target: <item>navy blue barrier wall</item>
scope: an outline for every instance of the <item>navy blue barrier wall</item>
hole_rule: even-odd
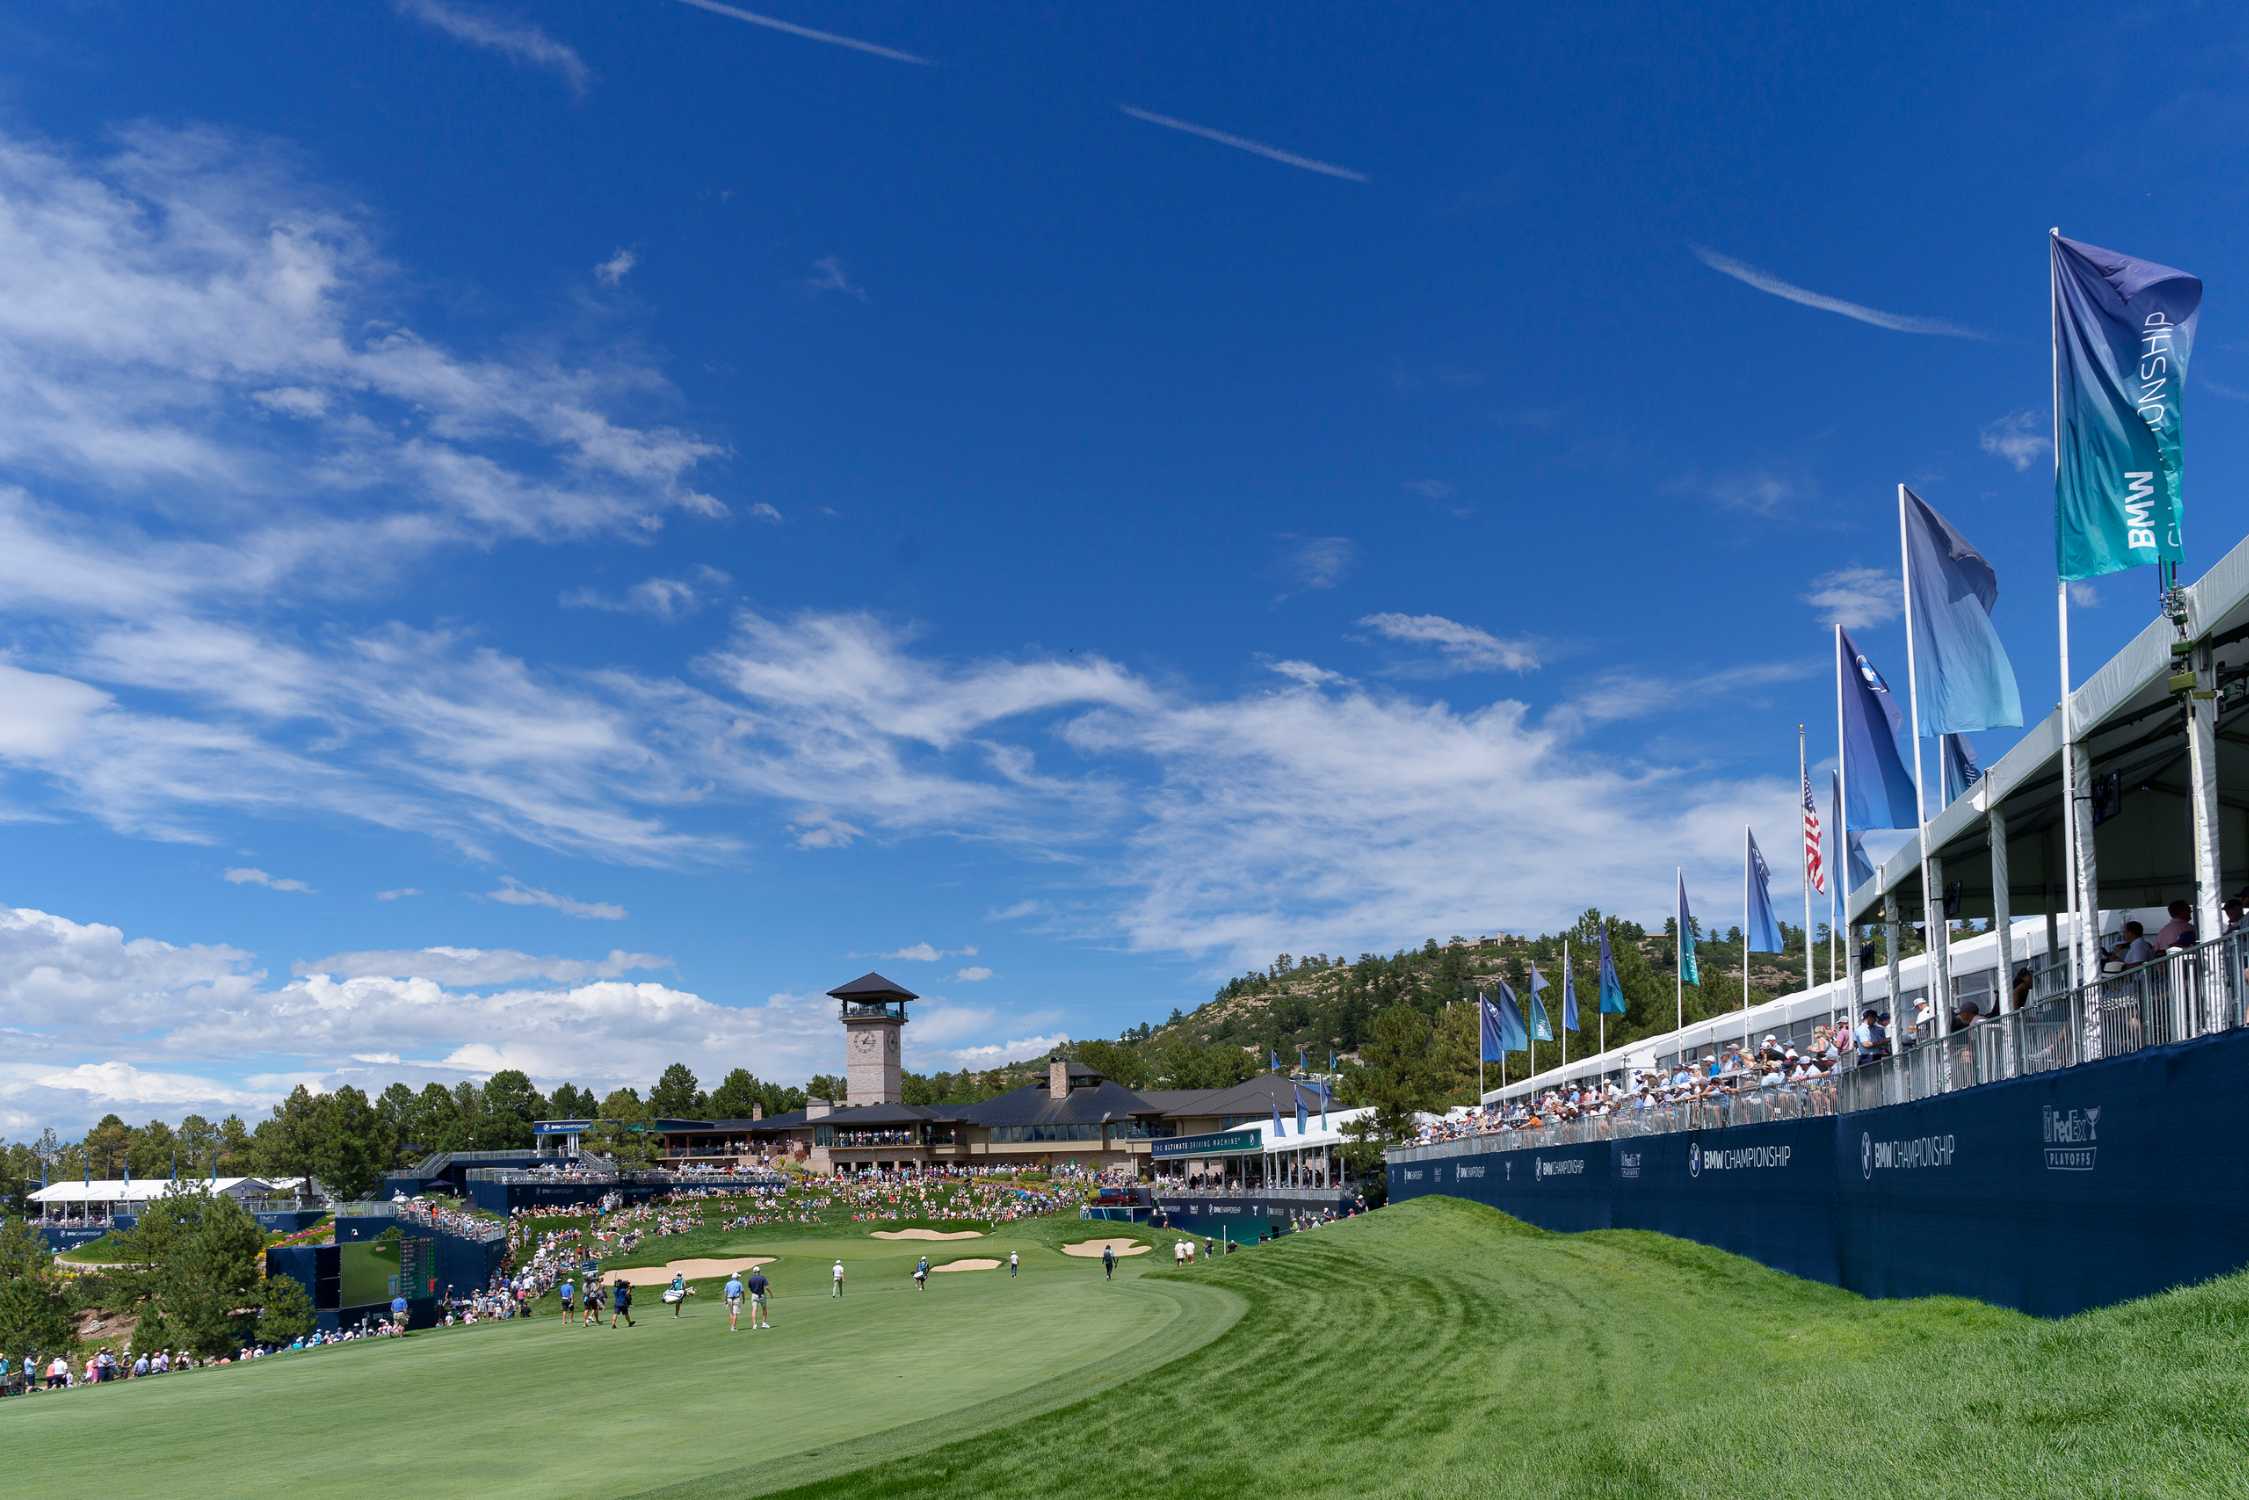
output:
[[[1190,1234],[1227,1239],[1237,1243],[1253,1243],[1287,1231],[1292,1211],[1299,1216],[1328,1207],[1340,1214],[1347,1211],[1353,1199],[1341,1193],[1330,1198],[1315,1199],[1161,1193],[1153,1196],[1152,1204],[1158,1223]]]
[[[1734,1127],[1547,1150],[1493,1151],[1389,1167],[1393,1201],[1439,1192],[1476,1200],[1548,1229],[1644,1228],[1699,1241],[1875,1297],[1957,1294],[2054,1317],[2206,1279],[2249,1264],[2249,1157],[2235,1140],[2237,1082],[2249,1064],[2249,1032],[2239,1032],[1835,1119]]]

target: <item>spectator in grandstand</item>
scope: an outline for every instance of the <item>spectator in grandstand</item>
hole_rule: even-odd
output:
[[[2238,895],[2223,902],[2223,911],[2225,931],[2231,933],[2239,929],[2242,922],[2245,908],[2242,896]]]
[[[2104,972],[2113,973],[2147,962],[2157,956],[2157,949],[2146,939],[2144,926],[2136,920],[2128,920],[2122,927],[2119,945],[2111,950],[2103,965]]]
[[[2194,945],[2197,940],[2192,905],[2184,900],[2174,900],[2167,908],[2169,920],[2159,931],[2151,943],[2157,953]]]
[[[2009,1010],[2019,1010],[2029,1002],[2035,982],[2035,975],[2029,967],[2025,966],[2017,970],[2013,978],[2009,1006]]]

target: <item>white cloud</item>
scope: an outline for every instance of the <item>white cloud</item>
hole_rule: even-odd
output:
[[[1349,683],[1351,679],[1343,674],[1321,667],[1311,662],[1291,659],[1267,663],[1269,670],[1307,687]]]
[[[20,758],[43,759],[63,754],[79,740],[89,720],[110,703],[108,695],[73,679],[21,670],[0,661],[0,759]]]
[[[396,0],[399,11],[465,43],[496,52],[517,62],[555,73],[581,98],[591,82],[591,71],[574,48],[556,40],[535,25],[523,21],[494,17],[434,0]]]
[[[1457,672],[1501,670],[1526,673],[1540,665],[1535,648],[1525,640],[1499,638],[1484,630],[1435,615],[1412,615],[1392,612],[1366,615],[1357,622],[1387,639],[1398,642],[1434,647],[1445,670]]]
[[[629,248],[620,247],[612,256],[594,267],[593,274],[602,285],[613,289],[619,286],[637,265],[637,254]]]
[[[993,977],[994,971],[988,967],[980,965],[970,965],[959,969],[953,976],[954,981],[969,983],[986,981]]]
[[[1903,607],[1899,578],[1878,568],[1854,567],[1832,570],[1813,579],[1809,590],[1801,597],[1823,620],[1840,624],[1848,631],[1879,625],[1900,616]]]
[[[274,413],[310,420],[325,416],[333,403],[329,394],[321,390],[300,386],[283,386],[262,390],[251,391],[250,396],[255,403]]]
[[[1402,482],[1403,489],[1434,501],[1442,501],[1452,498],[1456,492],[1452,483],[1435,479],[1422,479]]]
[[[717,0],[679,0],[683,4],[712,13],[802,39],[847,49],[903,63],[928,66],[931,60],[913,54],[844,35],[815,29],[746,10]]]
[[[299,893],[312,893],[314,888],[301,880],[274,876],[261,869],[253,867],[228,868],[224,873],[225,880],[230,884],[259,886],[282,892]]]
[[[992,921],[1015,921],[1044,912],[1044,902],[1027,898],[986,913],[986,919]]]
[[[2100,595],[2097,587],[2092,581],[2072,581],[2069,585],[2069,599],[2073,605],[2084,608],[2090,608],[2098,606],[2100,602]]]
[[[487,898],[508,905],[542,907],[552,909],[575,918],[601,920],[624,920],[628,915],[626,908],[612,903],[583,901],[526,885],[512,877],[503,877],[501,885],[486,893]]]
[[[805,285],[815,293],[833,292],[851,297],[864,303],[869,301],[868,295],[863,287],[851,279],[837,256],[826,255],[813,262],[812,274],[806,278]]]
[[[374,896],[378,901],[391,902],[401,899],[421,896],[424,892],[420,888],[404,887],[379,891]]]
[[[318,974],[347,979],[373,976],[428,979],[445,985],[487,987],[538,979],[571,984],[623,976],[635,970],[670,968],[673,961],[661,956],[613,949],[602,959],[580,959],[535,955],[513,950],[438,946],[414,950],[381,950],[345,952],[297,963],[292,971],[298,975]]]
[[[1837,314],[1862,323],[1897,332],[1981,340],[1987,335],[1942,319],[1888,312],[1806,289],[1732,257],[1701,246],[1689,246],[1696,258],[1709,268],[1770,295],[1808,307]]]
[[[751,504],[748,508],[748,513],[752,518],[772,524],[782,523],[783,517],[779,509],[768,502],[758,501]]]
[[[809,810],[791,819],[791,838],[796,847],[811,850],[845,848],[862,836],[863,830],[846,821],[817,810]]]
[[[1283,536],[1279,565],[1284,576],[1295,590],[1323,590],[1335,587],[1355,564],[1358,554],[1358,545],[1349,538],[1337,536],[1309,536],[1290,534]]]
[[[879,955],[884,959],[923,962],[936,962],[949,957],[974,957],[978,951],[974,945],[953,949],[942,949],[923,941]]]
[[[1358,170],[1304,156],[1263,142],[1125,104],[1119,104],[1120,112],[1135,120],[1187,134],[1302,170],[1359,183],[1368,183],[1372,178]]]
[[[1983,452],[2001,458],[2019,472],[2027,472],[2035,466],[2051,460],[2052,442],[2044,429],[2049,417],[2044,413],[2023,409],[1988,423],[1979,432],[1979,446]]]
[[[563,607],[645,615],[667,621],[695,613],[732,582],[729,574],[708,566],[699,569],[693,578],[651,577],[631,586],[620,595],[609,595],[589,585],[566,591],[558,599]]]

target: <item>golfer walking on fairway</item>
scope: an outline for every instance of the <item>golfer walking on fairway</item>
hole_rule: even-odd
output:
[[[738,1331],[738,1322],[744,1290],[742,1281],[738,1275],[731,1275],[724,1285],[723,1294],[727,1306],[729,1332]]]
[[[612,1310],[610,1326],[614,1330],[620,1317],[628,1328],[636,1326],[630,1312],[631,1296],[631,1283],[621,1277],[613,1283],[611,1288]]]
[[[832,1283],[831,1298],[841,1298],[844,1294],[845,1271],[843,1262],[839,1259],[834,1262],[832,1270]]]
[[[1114,1245],[1104,1245],[1102,1256],[1105,1274],[1105,1280],[1113,1280],[1117,1262]]]

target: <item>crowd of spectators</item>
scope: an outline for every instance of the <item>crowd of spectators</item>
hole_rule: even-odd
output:
[[[197,1359],[184,1350],[136,1350],[129,1344],[120,1351],[105,1346],[87,1353],[79,1363],[66,1353],[27,1353],[19,1360],[0,1352],[0,1396],[27,1395],[181,1373],[197,1369],[252,1362],[283,1354],[372,1338],[397,1336],[405,1332],[403,1324],[389,1319],[371,1319],[349,1330],[314,1330],[286,1343],[258,1342],[242,1346],[236,1354]]]

